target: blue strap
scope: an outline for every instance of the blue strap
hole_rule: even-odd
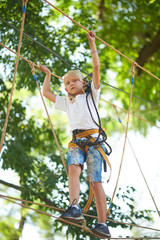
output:
[[[135,77],[132,77],[132,81],[131,83],[133,86],[134,78]]]
[[[36,75],[32,75],[34,76],[34,80],[37,81],[37,79]]]
[[[111,209],[112,205],[112,203],[109,204],[109,209]]]
[[[103,160],[104,173],[105,172],[107,172],[107,165],[105,160]]]
[[[23,6],[23,10],[22,8],[23,13],[26,13],[26,6]]]
[[[120,118],[119,117],[118,120],[121,124],[122,122]]]
[[[86,94],[87,98],[89,94],[89,91],[87,91]]]

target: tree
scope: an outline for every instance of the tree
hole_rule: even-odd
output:
[[[16,81],[15,92],[9,119],[1,160],[3,170],[11,169],[16,173],[19,179],[19,186],[12,186],[20,191],[20,197],[28,200],[46,202],[62,208],[66,208],[68,197],[66,196],[67,190],[67,178],[58,153],[47,119],[42,117],[42,112],[33,112],[28,114],[27,109],[27,104],[31,109],[31,98],[38,95],[36,85],[33,79],[29,65],[25,61],[20,60]],[[155,75],[159,75],[158,65],[159,61],[158,56],[159,48],[154,46],[152,51],[147,55],[147,59],[143,59],[143,49],[147,49],[147,43],[153,46],[157,38],[159,29],[159,23],[153,25],[153,20],[157,20],[159,16],[158,4],[152,1],[148,2],[116,1],[104,2],[106,1],[99,1],[94,5],[89,1],[62,1],[57,1],[57,5],[68,14],[87,28],[96,30],[97,35],[133,59],[139,61],[143,62],[148,70],[152,70]],[[65,24],[65,18],[54,10],[48,7],[45,2],[32,0],[34,1],[28,1],[24,31],[34,39],[42,43],[57,54],[73,65],[81,68],[87,72],[92,71],[91,63],[89,59],[90,55],[88,43],[84,31],[68,21]],[[114,80],[117,87],[129,92],[130,88],[127,82],[131,75],[129,72],[131,65],[124,59],[99,42],[97,42],[100,56],[101,66],[102,80],[110,82],[107,70],[110,69],[118,75]],[[6,45],[16,51],[18,43],[19,32],[10,26],[6,24],[5,20],[20,29],[22,1],[9,1],[5,0],[1,3],[0,10],[1,19],[0,23],[1,33],[0,40]],[[46,64],[50,67],[51,71],[61,76],[71,68],[50,52],[27,37],[23,36],[21,55],[26,58],[36,63]],[[15,62],[15,57],[1,47],[1,51],[0,60],[3,65],[6,72],[5,78],[1,77],[0,82],[0,113],[1,117],[0,126],[0,136],[2,132],[7,108]],[[143,73],[139,72],[134,85],[134,94],[160,105],[158,81],[151,78]],[[133,100],[132,109],[136,112],[140,109],[140,115],[144,115],[148,111],[152,111],[145,118],[155,123],[159,120],[159,110],[152,109],[150,103],[143,103],[145,110],[141,110],[141,102]],[[127,109],[129,100],[124,93],[116,92],[111,89],[106,85],[102,85],[102,94],[110,93],[113,94],[110,101],[118,100],[122,104],[123,108]],[[64,153],[66,152],[65,147],[67,140],[67,135],[64,133],[66,129],[62,118],[60,125],[59,120],[55,121],[56,131],[61,148]],[[133,118],[130,126],[137,131],[139,129],[144,135],[149,127],[149,125]],[[120,207],[115,205],[111,216],[120,220],[127,220],[129,218],[120,213]],[[85,239],[86,233],[73,227],[69,227],[67,232],[72,234],[76,231],[77,239]],[[52,88],[58,93],[62,81],[54,77]],[[42,84],[44,75],[37,71],[36,74],[40,85]],[[82,208],[87,200],[87,193],[82,193]],[[109,133],[116,129],[114,123],[109,123]],[[55,222],[54,226],[55,232],[63,227]],[[112,119],[113,111],[109,106],[107,110],[111,116],[108,120]],[[95,207],[93,202],[91,208],[90,213],[95,215]],[[82,177],[82,181],[85,186],[85,171]],[[12,228],[18,235],[22,232]],[[134,215],[132,204],[130,210],[136,218],[136,214]],[[88,219],[89,226],[94,220]],[[132,203],[132,199],[125,193],[125,194]],[[147,83],[144,86],[144,75]],[[102,122],[106,125],[106,121],[102,118]],[[141,218],[149,219],[148,215]],[[118,225],[114,223],[111,226],[115,227]],[[140,20],[143,14],[143,22]],[[151,94],[154,90],[157,94]],[[1,184],[8,184],[1,181]],[[151,28],[154,34],[152,36]],[[76,56],[78,51],[78,60]],[[59,23],[63,21],[63,25]]]

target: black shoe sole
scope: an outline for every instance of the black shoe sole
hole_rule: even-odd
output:
[[[59,221],[65,224],[69,224],[71,222],[71,223],[83,223],[83,222],[85,219],[84,218],[83,219],[69,218],[68,217],[60,217],[60,218],[58,218]],[[63,221],[63,220],[66,220],[66,221]],[[67,222],[66,221],[67,221]]]
[[[109,234],[105,234],[101,232],[97,231],[94,230],[93,232],[91,229],[92,233],[94,233],[100,237],[101,238],[106,239],[106,238],[110,239],[111,237],[111,235]]]

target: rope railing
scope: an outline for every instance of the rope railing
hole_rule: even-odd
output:
[[[65,59],[49,48],[44,45],[40,42],[36,40],[32,37],[24,32],[23,31],[23,35],[31,40],[42,47],[46,50],[51,53],[55,56],[59,58],[61,62],[63,62],[71,68],[77,69],[84,73],[88,75],[89,74],[85,71],[81,69],[76,66],[75,65],[74,63],[70,63],[65,60]],[[112,85],[101,80],[100,82],[104,84],[105,85],[109,86],[109,87],[122,92],[128,95],[129,95],[131,94],[119,88]],[[137,96],[133,94],[132,93],[132,97],[135,98],[136,98],[144,102],[149,103],[152,105],[156,106],[156,107],[160,108],[160,106],[159,105],[154,103],[150,101]],[[1,17],[0,16],[0,20],[1,20],[9,26],[13,28],[17,31],[21,31],[19,29],[12,24],[9,23]]]
[[[63,164],[66,172],[67,174],[67,170],[65,162],[59,145],[54,129],[47,109],[42,95],[41,92],[40,88],[37,81],[36,82],[37,86],[40,93],[40,95],[42,99],[44,106],[45,109],[49,120],[49,122],[51,126],[52,131],[55,138],[56,143],[59,150],[62,161]],[[40,67],[38,66],[34,63],[29,60],[28,60],[20,55],[19,56],[19,57],[26,61],[31,65],[32,63],[32,67],[33,69],[35,66],[38,68]],[[1,43],[0,44],[4,47],[5,47],[10,51],[15,54],[18,54],[12,50]],[[113,104],[109,102],[102,99],[100,99],[112,105],[114,108],[116,107],[118,107]],[[134,116],[139,118],[144,121],[147,121],[145,120],[134,114],[133,114]],[[58,78],[60,78],[60,77],[52,73],[52,75]],[[128,111],[121,108],[120,109],[128,113]],[[35,74],[35,70],[34,68],[33,74],[34,76]],[[153,123],[149,122],[150,124],[154,125]],[[115,190],[113,194],[114,197],[115,193]],[[113,201],[113,197],[112,198],[111,202]],[[149,190],[150,194],[152,193]],[[155,205],[155,201],[153,201],[154,203]],[[156,209],[158,209],[157,207],[156,205]],[[121,169],[121,164],[120,167]],[[130,114],[132,114],[131,112]],[[122,158],[123,160],[123,157]],[[120,173],[119,174],[120,176]]]
[[[36,82],[37,86],[41,96],[46,112],[51,126],[52,131],[56,141],[57,146],[59,150],[62,161],[65,168],[66,174],[67,172],[67,170],[64,159],[63,160],[63,155],[62,155],[58,141],[52,124],[50,119],[49,114],[46,107],[43,97],[41,93],[40,88],[37,81]],[[33,66],[38,68],[39,70],[39,66],[29,60],[28,60],[20,55],[19,56],[19,57],[26,61],[30,64],[32,64],[32,69],[33,67]],[[0,45],[1,45],[13,53],[17,55],[17,53],[12,50],[4,45],[5,44],[0,43]],[[157,127],[156,125],[148,121],[147,121],[132,113],[129,114],[131,114],[136,117],[138,117],[138,118],[151,124],[156,126]],[[117,106],[101,98],[101,100],[102,100],[112,105],[114,108],[117,107]],[[127,113],[128,113],[130,112],[124,109],[120,108],[121,110],[126,112]],[[58,78],[60,78],[60,77],[52,73],[50,73],[54,76]],[[34,69],[33,75],[35,75],[35,71]],[[115,194],[115,190],[113,194],[113,195]],[[113,196],[112,199],[111,201],[113,201]],[[123,157],[122,158],[123,160]]]
[[[127,121],[127,125],[125,131],[125,138],[123,150],[122,155],[121,162],[115,188],[111,199],[110,208],[114,198],[118,183],[120,175],[125,148],[127,136],[129,120],[130,115],[131,103],[133,87],[133,81],[135,72],[134,71],[135,66],[138,67],[156,79],[160,81],[160,79],[153,74],[148,71],[135,62],[130,59],[119,51],[101,39],[97,36],[96,37],[97,39],[107,46],[125,58],[132,63],[132,80],[130,97],[128,113]],[[23,10],[21,28],[18,47],[18,52],[16,53],[13,51],[11,51],[17,55],[16,63],[15,67],[13,80],[10,98],[5,121],[4,128],[1,139],[0,148],[0,153],[1,153],[5,136],[8,121],[10,109],[11,107],[14,88],[16,76],[18,68],[19,58],[21,57],[20,54],[21,44],[22,40],[24,23],[25,19],[27,0],[23,0]],[[30,207],[23,204],[18,203],[10,199],[7,196],[1,195],[0,196],[3,199],[19,205],[23,207],[27,208],[54,218],[61,220],[60,218],[56,217],[51,214],[45,213],[44,212],[37,209],[34,209]],[[90,233],[96,237],[100,237],[98,235],[94,233],[86,226],[86,222],[83,223],[82,226],[75,223],[71,223],[66,220],[63,219],[63,223],[64,222],[68,223],[81,228],[85,231]],[[61,13],[86,31],[89,32],[89,30],[88,30],[80,24],[78,23],[63,12],[57,8],[52,4],[46,0],[43,0],[47,3]],[[113,239],[160,239],[160,238],[150,238],[146,237],[148,238],[110,238]],[[40,85],[37,85],[45,107],[46,110],[46,108],[39,86]],[[32,73],[35,66],[39,68],[38,66],[33,63],[32,64]],[[54,130],[52,131],[56,140],[56,136]],[[56,78],[58,76],[52,73]],[[31,62],[27,60],[27,62],[31,64]],[[63,79],[59,77],[58,77],[58,78]]]
[[[36,40],[28,34],[27,35],[24,31],[23,34],[23,35],[31,40],[37,44],[45,49],[49,52],[53,54],[55,56],[60,59],[60,61],[64,63],[70,67],[75,69],[79,70],[85,74],[89,75],[88,74],[88,73],[83,70],[79,68],[75,65],[72,63],[72,64],[68,62],[63,58],[60,56],[55,52],[47,47],[43,44]],[[13,28],[17,31],[21,31],[19,29],[12,24],[9,23],[1,17],[0,16],[0,20],[1,20],[9,26]]]
[[[147,120],[146,120],[143,118],[131,112],[130,111],[130,115],[131,115],[139,119],[152,125],[158,128],[160,128],[160,127],[153,123]],[[128,113],[128,110],[122,108],[112,103],[111,103],[108,101],[102,98],[99,99],[113,106],[114,107],[115,106],[120,109],[120,110],[125,112]]]
[[[125,131],[125,136],[123,148],[121,159],[121,160],[120,164],[117,178],[116,183],[112,196],[110,203],[109,208],[108,208],[106,213],[107,217],[109,216],[111,207],[113,202],[119,181],[121,171],[122,167],[123,159],[124,159],[124,155],[126,144],[128,130],[129,122],[130,115],[131,103],[132,98],[133,86],[135,71],[135,66],[136,66],[133,62],[132,69],[132,74],[131,89],[130,96],[129,105],[127,119],[127,123]]]
[[[63,212],[66,210],[57,207],[45,204],[34,202],[27,200],[22,199],[14,197],[1,194],[0,193],[0,198],[2,198],[8,201],[10,200],[19,201],[25,203],[34,205],[43,207],[48,208],[59,212]],[[152,228],[148,227],[135,224],[128,223],[126,222],[122,222],[114,220],[108,218],[107,221],[117,223],[123,225],[127,225],[131,227],[135,227],[144,229],[154,231],[160,232],[160,229]],[[86,217],[97,219],[99,217],[91,215],[87,214],[82,214]],[[21,207],[26,207],[26,205],[25,205]],[[20,204],[19,204],[20,206],[22,205]],[[31,209],[34,210],[34,208]]]
[[[73,222],[70,222],[64,219],[62,219],[59,217],[55,216],[52,214],[47,213],[41,210],[36,209],[25,205],[26,204],[21,204],[6,197],[2,195],[0,195],[0,198],[10,202],[14,204],[18,205],[24,208],[26,208],[30,210],[32,210],[38,213],[42,214],[46,216],[51,217],[58,220],[63,223],[69,224],[80,228],[84,231],[89,233],[93,236],[99,238],[100,236],[91,231],[91,229],[90,228],[86,226],[86,222],[85,219],[82,223],[82,225],[77,224]],[[141,237],[143,238],[139,237],[141,238],[109,238],[112,239],[138,239],[136,240],[141,239],[160,239],[160,238],[155,238]]]
[[[153,202],[157,212],[160,218],[160,212],[154,198],[149,186],[143,172],[139,162],[134,151],[131,143],[127,135],[127,140],[130,146],[133,153],[134,157],[135,158],[140,171],[142,175],[142,176],[147,188]],[[125,128],[120,118],[119,113],[116,106],[113,106],[116,112],[116,115],[119,122],[120,122],[124,132],[125,132]]]
[[[68,177],[68,173],[64,158],[63,159],[63,155],[60,147],[59,142],[58,140],[55,132],[54,129],[49,113],[44,100],[43,96],[41,92],[41,90],[38,83],[37,78],[35,74],[35,67],[34,63],[30,61],[29,64],[31,68],[31,71],[35,80],[36,84],[38,88],[39,93],[43,104],[48,118],[51,128],[52,132],[56,142],[57,147],[59,151],[63,165],[65,169],[66,174]]]
[[[144,68],[134,61],[129,58],[118,50],[113,47],[109,44],[97,36],[94,37],[104,44],[110,48],[114,51],[116,52],[120,55],[125,58],[130,62],[133,64],[134,64],[142,70],[144,71],[156,79],[160,81],[160,78],[159,78]],[[52,4],[48,1],[46,0],[42,0],[47,3],[52,7],[62,14],[73,22],[77,25],[84,30],[89,33],[89,30],[76,21],[70,17],[65,13]]]
[[[80,225],[76,223],[67,221],[66,219],[62,219],[59,217],[57,217],[53,215],[37,209],[35,209],[31,207],[24,205],[26,204],[21,204],[8,198],[4,196],[0,195],[1,198],[15,204],[28,209],[31,210],[32,210],[38,213],[42,214],[46,216],[51,217],[60,221],[63,223],[69,224],[80,228],[84,230],[85,231],[90,233],[96,237],[100,237],[99,236],[91,231],[90,228],[89,229],[86,225],[86,221],[84,220],[82,223],[82,225]]]
[[[9,48],[2,43],[0,42],[1,47],[2,46],[16,55],[18,54],[13,50]],[[28,62],[29,65],[30,61],[31,60],[28,60],[22,56],[20,54],[19,56],[20,58],[27,62]],[[60,79],[62,80],[64,79],[59,76],[55,74],[51,73],[51,75]],[[34,63],[35,66],[39,69],[40,69],[39,66]]]
[[[131,112],[130,113],[130,114],[137,118],[138,118],[143,121],[147,122],[154,126],[158,128],[160,128],[160,127],[153,123],[147,120],[146,120],[143,118]],[[8,47],[4,45],[4,44],[0,42],[0,45],[7,49],[8,50],[16,55],[17,55],[17,53]],[[27,62],[28,62],[28,65],[31,61],[27,59],[20,55],[19,56],[20,58]],[[51,73],[51,75],[62,80],[63,80],[63,78],[53,73]],[[99,99],[111,105],[115,105],[109,102],[110,101],[105,100],[102,98]],[[123,111],[127,113],[128,113],[128,111],[120,107],[116,106],[117,107]],[[39,66],[34,63],[34,66],[38,68],[40,70]]]
[[[1,138],[0,147],[0,155],[3,147],[3,144],[5,136],[7,126],[9,117],[10,110],[12,102],[13,92],[14,92],[14,88],[16,77],[17,72],[18,68],[19,59],[21,46],[23,33],[24,24],[25,20],[26,12],[27,1],[29,0],[23,0],[23,9],[22,18],[20,34],[18,46],[17,57],[15,66],[13,79],[11,91],[8,107],[5,121],[4,127]]]

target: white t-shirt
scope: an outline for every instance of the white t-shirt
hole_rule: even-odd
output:
[[[73,103],[70,102],[67,97],[63,97],[58,95],[56,96],[55,107],[55,108],[63,111],[67,113],[71,130],[72,131],[75,129],[98,129],[98,127],[93,121],[88,108],[86,100],[86,94],[80,94],[75,97],[75,102]],[[91,86],[92,92],[96,107],[98,108],[99,97],[100,93],[100,88],[97,90],[95,89],[94,84],[92,81]],[[89,94],[88,99],[88,100],[92,115],[97,124],[99,123],[98,120],[97,114],[91,98],[91,94]]]

